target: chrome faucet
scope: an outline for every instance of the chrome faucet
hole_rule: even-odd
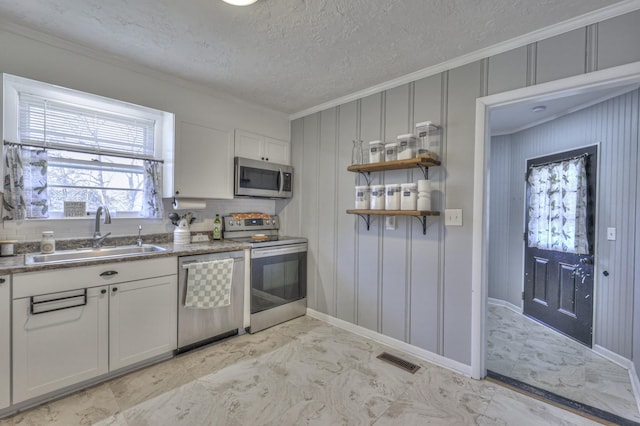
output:
[[[106,235],[102,236],[100,232],[100,216],[104,209],[104,224],[111,224],[111,218],[109,210],[106,206],[100,206],[96,212],[95,227],[93,237],[93,243],[92,248],[101,248],[104,241],[112,232],[107,233]]]
[[[138,247],[142,247],[143,243],[142,241],[141,234],[142,226],[140,225],[138,225],[138,237],[136,243]]]

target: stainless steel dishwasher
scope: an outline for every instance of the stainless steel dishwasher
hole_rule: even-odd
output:
[[[243,329],[244,289],[244,279],[245,257],[243,251],[226,252],[178,257],[178,347],[177,352],[183,352],[214,341],[237,334]],[[191,309],[185,307],[185,302],[187,286],[188,264],[226,259],[234,258],[232,283],[231,288],[231,303],[227,306],[209,309]]]

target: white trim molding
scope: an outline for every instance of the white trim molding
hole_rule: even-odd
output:
[[[325,322],[342,329],[385,345],[397,350],[401,351],[438,366],[469,377],[471,376],[471,370],[470,366],[450,359],[421,348],[419,348],[410,344],[354,324],[331,316],[307,307],[307,315],[311,317]]]
[[[543,101],[582,93],[596,89],[600,90],[607,89],[615,90],[621,86],[640,83],[640,62],[628,64],[511,91],[480,98],[476,102],[476,133],[475,131],[473,219],[472,266],[472,306],[471,318],[472,324],[471,371],[473,379],[486,377],[485,361],[486,357],[486,311],[488,288],[488,281],[487,277],[488,265],[487,257],[489,232],[488,234],[487,177],[488,163],[490,156],[490,128],[488,121],[490,108],[501,107],[532,99]],[[633,380],[637,383],[638,379],[636,375]]]
[[[593,345],[593,351],[603,357],[627,370],[629,375],[630,380],[638,409],[640,412],[640,380],[637,374],[634,363],[630,360],[599,345]]]
[[[488,297],[488,300],[487,298],[488,303],[492,305],[504,307],[518,314],[522,314],[523,312],[523,308],[506,301],[499,299]]]
[[[567,20],[511,39],[432,66],[344,96],[301,111],[288,115],[291,121],[356,100],[409,83],[486,58],[580,28],[622,15],[640,9],[640,0],[625,0],[614,4]]]

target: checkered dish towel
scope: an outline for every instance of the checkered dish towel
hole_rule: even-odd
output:
[[[187,288],[185,302],[185,307],[199,309],[207,309],[227,306],[230,305],[230,299],[234,259],[225,259],[206,262],[192,263],[188,265],[188,269]]]

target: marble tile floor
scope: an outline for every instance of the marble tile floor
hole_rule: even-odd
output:
[[[488,340],[487,351],[487,368],[503,375],[571,399],[612,413],[639,423],[640,415],[627,370],[594,352],[585,346],[555,332],[533,320],[502,306],[489,305],[487,328]]]
[[[253,335],[246,334],[180,356],[0,421],[0,425],[99,425],[103,426],[178,425],[435,425],[584,425],[597,424],[585,418],[486,381],[473,380],[391,349],[381,344],[308,317],[302,317]],[[419,364],[422,368],[414,375],[375,358],[384,350]]]

